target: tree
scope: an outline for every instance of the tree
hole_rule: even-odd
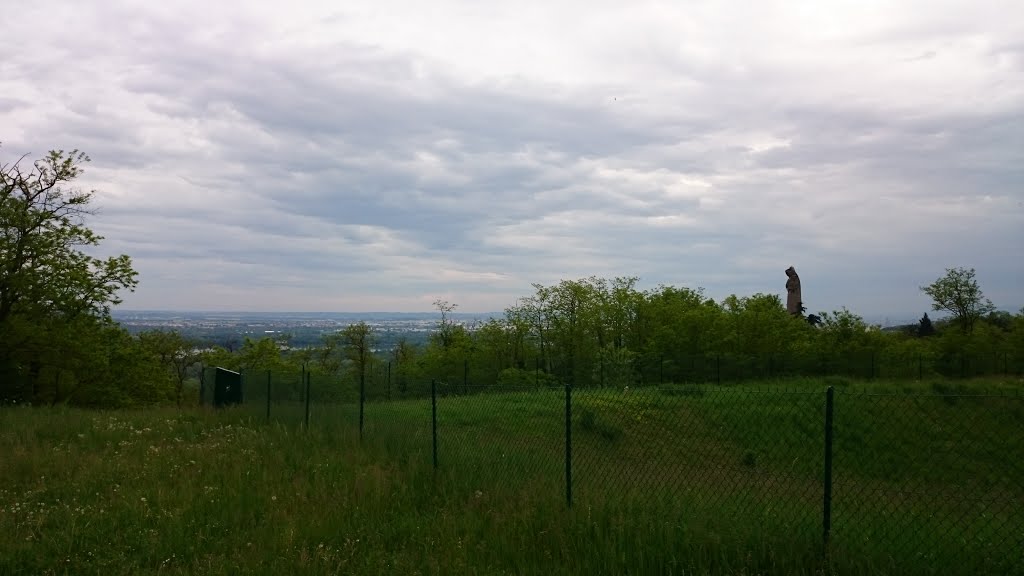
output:
[[[944,275],[928,286],[924,286],[920,289],[933,299],[933,310],[950,312],[963,333],[968,334],[972,332],[978,319],[995,310],[995,306],[983,294],[975,277],[975,269],[949,268]]]
[[[373,328],[364,322],[348,325],[341,333],[347,358],[353,363],[353,368],[358,376],[361,392],[365,387],[365,379],[368,366],[371,360],[373,341]]]
[[[69,334],[72,327],[92,326],[95,331],[110,325],[110,307],[119,303],[118,293],[124,289],[133,290],[138,283],[128,255],[99,259],[82,250],[98,246],[102,239],[84,224],[95,192],[85,192],[68,187],[83,172],[82,165],[90,159],[78,150],[52,151],[29,167],[24,167],[25,155],[10,164],[0,164],[0,365],[27,367],[30,381],[43,365],[58,365],[66,359],[92,354],[74,340],[66,342],[71,348],[54,348],[45,335]]]
[[[392,352],[395,369],[395,376],[399,392],[403,394],[407,392],[409,382],[415,369],[416,350],[415,346],[410,343],[405,336],[399,338]]]
[[[917,327],[917,336],[922,337],[927,337],[935,334],[935,329],[927,313],[924,313],[923,317],[921,318]]]
[[[172,376],[175,382],[176,402],[180,406],[182,402],[184,389],[184,383],[192,367],[199,362],[199,355],[195,348],[195,343],[185,338],[177,331],[152,330],[140,333],[138,337],[141,345],[144,350],[155,357],[159,362]]]
[[[452,314],[458,305],[438,298],[433,304],[438,310],[441,316],[436,336],[443,350],[447,351],[455,344],[457,327],[455,323]]]

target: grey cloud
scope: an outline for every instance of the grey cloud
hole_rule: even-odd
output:
[[[0,133],[5,156],[16,148],[81,147],[95,158],[84,183],[101,190],[97,227],[109,238],[103,249],[133,254],[144,283],[127,303],[141,307],[382,308],[429,308],[432,294],[495,310],[530,292],[530,283],[593,275],[641,275],[645,287],[667,282],[706,287],[711,296],[782,290],[782,269],[793,264],[805,275],[812,309],[850,308],[887,313],[926,306],[916,288],[952,265],[976,265],[999,304],[1019,308],[1024,265],[1012,254],[1024,241],[1020,190],[1024,133],[1020,42],[998,34],[982,50],[986,72],[998,64],[1005,75],[990,93],[976,93],[977,107],[954,101],[914,108],[916,96],[864,66],[846,72],[865,85],[852,83],[834,68],[854,62],[860,50],[901,73],[946,64],[948,55],[975,54],[954,42],[980,25],[943,18],[823,45],[838,65],[809,54],[807,61],[778,56],[776,42],[757,53],[758,30],[734,43],[707,27],[708,56],[678,50],[679,40],[661,28],[649,38],[601,49],[612,73],[573,86],[530,74],[471,77],[437,53],[350,40],[274,42],[260,6],[241,11],[237,21],[211,17],[192,25],[189,9],[163,11],[105,4],[79,8],[86,34],[60,41],[55,51],[20,52],[17,65],[5,65],[0,91],[18,95],[0,100],[0,124],[16,127],[16,139]],[[54,79],[32,76],[31,67],[78,53],[89,66],[64,68]],[[722,19],[708,6],[694,18]],[[359,25],[345,15],[332,25]],[[633,66],[644,74],[622,79]],[[926,61],[899,62],[932,53]],[[963,85],[986,86],[985,78]]]

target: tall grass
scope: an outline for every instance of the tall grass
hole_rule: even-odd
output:
[[[1023,570],[1024,519],[1019,511],[1024,489],[1024,397],[992,395],[1016,392],[1016,381],[972,382],[957,395],[888,395],[892,387],[836,381],[834,517],[830,558],[824,558],[822,526],[823,382],[789,381],[774,387],[668,387],[632,390],[577,390],[573,398],[573,507],[566,507],[564,392],[545,389],[488,393],[480,388],[438,398],[438,470],[432,467],[430,401],[421,399],[368,403],[360,442],[357,404],[311,405],[309,430],[304,429],[305,407],[299,403],[273,405],[270,423],[260,403],[223,411],[164,409],[124,412],[16,408],[0,410],[0,574],[279,574],[283,573],[508,574],[541,573],[596,574],[888,574],[1012,573]],[[908,392],[942,392],[923,382]]]

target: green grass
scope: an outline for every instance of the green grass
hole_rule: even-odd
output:
[[[566,508],[564,390],[547,388],[438,397],[438,471],[432,468],[430,400],[424,398],[365,404],[363,440],[359,440],[358,405],[311,405],[309,431],[302,429],[306,408],[300,403],[274,404],[269,424],[262,401],[226,411],[161,409],[124,412],[7,408],[0,415],[0,574],[527,574],[1001,574],[1024,573],[1024,426],[1024,397],[1016,380],[907,383],[835,381],[834,497],[831,555],[827,563],[822,555],[823,380],[790,380],[770,386],[679,387],[573,391],[573,508]]]

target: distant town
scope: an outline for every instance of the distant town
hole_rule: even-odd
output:
[[[377,339],[377,350],[389,350],[402,337],[415,344],[425,343],[431,333],[436,327],[440,317],[438,312],[417,313],[373,312],[361,313],[337,312],[211,312],[115,310],[112,317],[133,334],[149,330],[174,330],[193,340],[201,347],[219,346],[232,351],[241,346],[245,339],[273,338],[288,347],[301,348],[319,344],[323,335],[339,331],[352,323],[365,322],[374,328]],[[493,317],[502,317],[501,313],[455,313],[451,314],[455,321],[470,328]]]

